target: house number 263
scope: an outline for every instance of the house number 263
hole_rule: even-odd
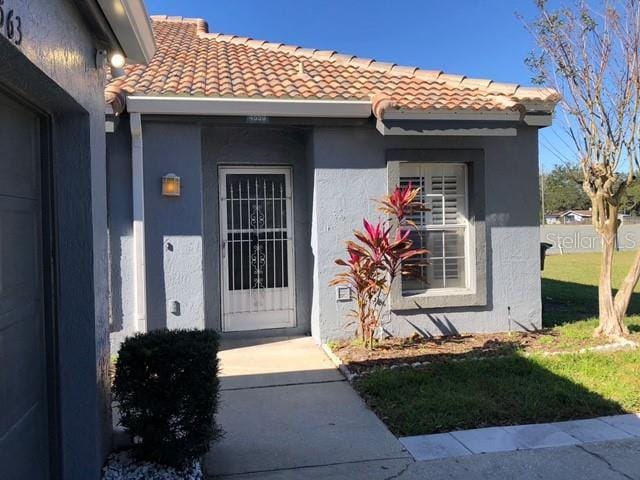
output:
[[[0,30],[9,40],[13,41],[17,45],[21,45],[23,37],[22,30],[22,21],[20,15],[14,15],[14,9],[7,9],[4,3],[5,0],[0,0]]]

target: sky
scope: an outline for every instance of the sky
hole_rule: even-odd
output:
[[[393,63],[506,82],[530,85],[532,75],[523,60],[534,47],[533,40],[516,13],[532,18],[535,13],[533,0],[218,0],[146,0],[149,13],[204,18],[212,31],[313,48],[331,50]],[[571,158],[572,153],[566,144],[559,120],[556,126],[540,130],[540,158],[545,171]]]

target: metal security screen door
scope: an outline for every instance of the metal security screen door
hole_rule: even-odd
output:
[[[222,274],[222,307],[224,331],[239,331],[290,327],[295,326],[295,319],[293,239],[293,209],[290,170],[286,168],[233,167],[220,169],[220,230],[222,246],[221,256]]]

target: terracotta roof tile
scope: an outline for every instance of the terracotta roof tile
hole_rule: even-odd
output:
[[[220,97],[372,100],[373,113],[381,119],[386,109],[455,110],[489,111],[498,110],[522,110],[529,106],[550,111],[559,99],[557,92],[548,88],[534,88],[448,74],[435,70],[425,70],[341,54],[326,50],[318,50],[251,39],[247,37],[209,33],[207,23],[201,19],[187,19],[180,17],[152,16],[157,45],[156,53],[148,65],[130,65],[125,67],[126,75],[110,81],[105,91],[105,99],[115,107],[129,94],[173,96],[182,95]]]

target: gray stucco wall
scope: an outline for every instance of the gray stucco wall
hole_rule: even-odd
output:
[[[128,336],[135,333],[135,326],[133,322],[135,315],[135,307],[133,293],[133,285],[134,271],[133,265],[132,220],[132,189],[131,140],[128,116],[121,116],[117,122],[118,128],[116,134],[108,134],[107,149],[108,208],[109,224],[109,246],[110,268],[111,308],[110,330],[111,334],[111,350],[113,354],[117,353],[121,342]]]
[[[196,123],[170,123],[145,119],[143,129],[146,273],[147,291],[147,325],[149,329],[168,328],[204,328],[203,254],[202,225],[202,171],[201,126]],[[134,323],[132,216],[131,141],[127,116],[118,121],[117,133],[109,135],[108,147],[109,157],[109,200],[112,306],[111,338],[112,350],[117,351],[122,340],[136,331]],[[161,178],[170,172],[181,177],[182,192],[178,198],[161,196]]]
[[[202,169],[201,130],[199,125],[157,123],[146,121],[143,125],[145,186],[145,227],[147,286],[147,322],[150,329],[165,327],[170,328],[204,328],[204,320],[202,254]],[[180,176],[182,191],[180,197],[165,197],[161,195],[161,177],[169,172]],[[172,302],[179,302],[177,314],[171,313]]]
[[[294,214],[295,258],[295,287],[297,324],[295,328],[283,331],[279,329],[261,333],[266,335],[307,333],[310,331],[311,275],[309,259],[311,253],[310,246],[310,192],[308,188],[309,169],[305,154],[308,131],[298,129],[254,127],[231,127],[211,126],[203,129],[203,154],[205,233],[205,296],[208,327],[220,329],[220,270],[219,247],[220,243],[218,205],[218,167],[222,165],[267,165],[290,166],[292,171]]]
[[[291,166],[293,174],[296,274],[296,296],[297,326],[291,329],[264,331],[259,335],[301,334],[310,332],[311,263],[310,258],[310,203],[309,176],[305,154],[308,131],[291,129],[239,128],[220,126],[202,126],[196,121],[173,121],[143,117],[143,137],[144,151],[147,299],[147,319],[149,328],[221,328],[219,233],[218,166],[227,164],[242,165],[280,165]],[[109,166],[109,199],[112,306],[111,345],[115,352],[125,337],[135,332],[133,321],[133,268],[131,210],[131,142],[128,123],[124,117],[119,122],[116,133],[108,136]],[[160,192],[160,178],[169,172],[181,176],[182,194],[179,198],[161,197]],[[173,301],[179,302],[181,315],[173,315],[170,310]]]
[[[57,317],[59,413],[64,478],[99,478],[103,459],[109,447],[110,431],[108,312],[107,247],[103,73],[95,68],[95,42],[73,3],[65,0],[11,0],[10,7],[22,17],[23,43],[17,48],[0,35],[0,82],[52,116],[52,171],[55,193],[57,289],[56,308]]]
[[[392,150],[403,152],[403,159],[411,159],[411,150],[415,151],[415,159],[438,158],[434,151],[455,149],[475,152],[477,174],[482,173],[482,184],[474,185],[476,201],[484,204],[474,219],[476,240],[481,247],[478,259],[486,271],[483,295],[475,296],[469,305],[451,300],[445,307],[396,310],[386,320],[385,330],[392,335],[409,335],[414,332],[433,335],[452,333],[502,331],[512,329],[535,328],[541,325],[537,172],[537,129],[521,128],[515,137],[383,137],[370,125],[359,127],[327,127],[225,126],[217,124],[200,125],[196,120],[175,121],[146,119],[143,123],[145,154],[145,172],[147,237],[148,311],[160,319],[167,312],[167,274],[177,279],[172,299],[192,303],[193,320],[204,312],[204,325],[220,330],[220,288],[218,194],[218,167],[222,165],[286,165],[292,168],[295,211],[296,296],[297,326],[294,330],[256,332],[260,335],[311,332],[319,342],[351,336],[347,315],[353,304],[336,302],[335,290],[327,284],[339,270],[333,260],[344,255],[344,242],[361,223],[363,217],[379,218],[372,200],[388,191],[388,153]],[[193,242],[168,265],[166,248],[150,245],[160,233],[193,237]],[[159,192],[161,176],[170,171],[182,176],[185,196],[178,199],[151,198]],[[182,281],[188,275],[198,280],[193,287]],[[202,251],[202,273],[197,271],[198,254]],[[130,162],[130,153],[123,148],[124,161]],[[192,183],[201,180],[201,189]],[[133,289],[123,288],[123,296]],[[201,212],[202,224],[196,218]],[[131,305],[125,298],[122,305]]]
[[[311,323],[314,337],[320,342],[351,335],[351,329],[346,329],[346,315],[353,304],[336,302],[334,290],[326,285],[338,270],[332,260],[344,256],[344,239],[349,238],[352,229],[361,225],[363,216],[374,219],[379,216],[371,199],[385,194],[388,188],[385,155],[387,149],[480,149],[484,151],[485,199],[485,239],[487,250],[487,301],[485,306],[407,310],[393,312],[384,327],[389,334],[404,336],[416,332],[432,335],[457,332],[476,332],[505,331],[509,328],[509,308],[513,328],[533,328],[541,326],[541,314],[537,204],[538,196],[535,179],[537,174],[537,130],[520,128],[516,137],[382,137],[374,129],[356,128],[316,128],[313,135],[312,162],[314,169],[312,245],[314,262],[314,292]]]

